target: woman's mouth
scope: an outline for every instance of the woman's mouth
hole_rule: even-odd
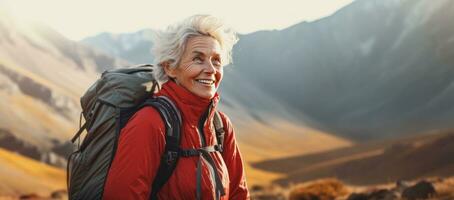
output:
[[[210,79],[196,79],[196,83],[197,82],[204,85],[209,86],[213,85],[215,82],[214,80]]]

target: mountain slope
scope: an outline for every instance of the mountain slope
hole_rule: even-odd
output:
[[[448,20],[453,18],[454,3],[450,1],[428,1],[358,0],[328,17],[310,23],[304,22],[280,31],[262,31],[243,36],[234,51],[235,64],[242,75],[246,76],[256,84],[265,88],[283,101],[309,116],[336,133],[357,139],[375,138],[441,127],[449,128],[454,114],[451,102],[454,98],[452,88],[454,71],[452,59],[454,30]]]
[[[58,165],[63,166],[66,158],[63,152],[52,152],[55,147],[67,146],[66,149],[71,149],[70,145],[64,144],[76,130],[80,112],[79,97],[97,77],[99,72],[107,68],[126,64],[126,62],[112,57],[67,39],[51,29],[42,25],[19,21],[11,16],[6,12],[0,9],[0,103],[0,111],[1,115],[0,122],[1,137],[14,138],[19,146],[9,146],[10,151],[23,148],[22,144],[36,150],[37,153],[25,154],[35,159]]]
[[[48,196],[50,192],[58,190],[65,189],[66,187],[65,177],[66,177],[64,170],[53,167],[47,165],[0,148],[0,171],[8,173],[0,173],[0,179],[2,180],[0,184],[0,196],[9,195],[31,194],[30,193],[38,194],[42,196]]]
[[[253,166],[261,170],[272,173],[284,174],[277,182],[281,183],[298,182],[327,177],[336,177],[350,184],[357,185],[380,184],[402,180],[408,180],[433,176],[448,177],[454,175],[454,161],[451,156],[454,152],[454,133],[450,131],[428,133],[430,134],[380,141],[370,142],[336,150],[288,158],[264,161],[253,164]]]
[[[145,30],[138,31],[134,33],[122,34],[117,34],[103,33],[90,37],[85,38],[80,42],[82,43],[100,50],[114,57],[118,57],[136,64],[147,63],[151,63],[153,60],[150,50],[152,46],[152,42],[151,42],[154,32],[153,30],[149,29],[143,29]]]

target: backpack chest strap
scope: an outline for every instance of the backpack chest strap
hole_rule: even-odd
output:
[[[218,151],[218,152],[222,152],[222,145],[216,144],[216,145],[204,147],[197,149],[180,149],[178,153],[179,153],[180,156],[185,157],[189,157],[198,156],[202,154],[202,152],[210,153]]]
[[[200,200],[202,196],[201,184],[202,180],[202,160],[205,159],[208,163],[208,167],[212,180],[214,180],[214,185],[216,200],[220,199],[220,195],[221,196],[225,195],[225,190],[214,160],[210,154],[217,151],[222,153],[222,145],[216,144],[217,145],[208,146],[197,149],[180,149],[178,154],[183,157],[192,157],[199,156],[199,159],[197,163],[196,176],[196,200]]]

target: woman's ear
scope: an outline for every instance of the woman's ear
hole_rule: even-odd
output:
[[[168,61],[164,61],[166,62],[163,62],[160,64],[163,68],[167,76],[173,79],[174,78],[176,77],[176,72],[174,71],[176,71],[174,67],[173,69],[170,65],[170,62]]]

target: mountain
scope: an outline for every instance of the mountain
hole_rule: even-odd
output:
[[[145,29],[134,33],[120,34],[102,33],[94,36],[85,38],[80,42],[93,47],[108,54],[113,57],[118,57],[132,62],[136,64],[147,63],[152,63],[153,57],[150,51],[152,45],[151,41],[154,33],[154,31],[150,29]]]
[[[240,41],[233,49],[234,67],[227,67],[223,90],[228,101],[238,100],[252,110],[266,111],[265,113],[255,112],[254,116],[261,118],[268,118],[266,114],[284,111],[282,115],[298,123],[309,124],[323,130],[334,132],[340,136],[357,140],[380,138],[441,128],[450,128],[454,126],[451,122],[454,117],[454,108],[451,103],[454,99],[454,29],[450,21],[454,16],[454,2],[447,0],[434,1],[420,0],[357,0],[332,15],[312,22],[302,22],[282,30],[262,31],[240,36]],[[134,63],[151,60],[148,48],[140,53],[143,57],[139,59],[124,54],[123,58]],[[129,44],[136,44],[135,49],[152,45],[150,41],[143,39],[140,46],[135,43],[139,39],[133,39]],[[82,40],[88,44],[109,51],[122,51],[107,49],[92,40]],[[248,95],[252,90],[263,95]],[[277,109],[268,99],[280,105]],[[243,89],[251,86],[251,90]]]
[[[44,25],[19,21],[6,12],[0,9],[0,114],[0,143],[2,148],[21,153],[34,159],[60,166],[65,166],[66,153],[71,147],[66,141],[76,130],[80,112],[79,97],[95,79],[101,71],[115,66],[126,65],[126,61],[117,59],[68,39]]]
[[[73,151],[73,145],[68,142],[69,138],[76,132],[80,111],[79,98],[82,94],[103,70],[117,66],[127,65],[126,61],[118,59],[68,39],[44,25],[20,21],[0,8],[0,156],[0,196],[7,195],[35,194],[45,196],[53,191],[66,189],[65,172],[62,168],[66,166],[67,153]],[[53,167],[48,164],[60,167],[60,168]]]
[[[393,0],[357,0],[328,17],[309,23],[303,22],[280,31],[262,31],[243,36],[234,52],[235,64],[242,75],[246,76],[257,85],[267,89],[282,100],[340,135],[356,139],[377,138],[440,128],[449,128],[453,126],[451,122],[454,117],[454,108],[451,103],[454,98],[453,75],[454,71],[453,52],[454,29],[450,24],[454,11],[454,2],[447,0],[438,1],[412,0],[397,1]]]

